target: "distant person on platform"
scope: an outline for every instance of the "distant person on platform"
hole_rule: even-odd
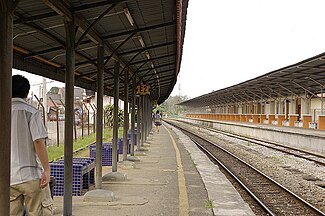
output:
[[[155,115],[154,116],[154,125],[155,123],[157,133],[159,133],[159,128],[161,125],[161,116],[159,112],[159,110],[157,110]]]
[[[24,207],[26,207],[27,213],[30,216],[36,215],[43,216],[53,215],[53,202],[51,197],[49,185],[50,177],[50,169],[47,150],[45,140],[47,137],[47,133],[41,118],[41,112],[26,102],[30,86],[29,81],[24,77],[20,75],[14,75],[12,78],[12,106],[11,129],[11,167],[10,190],[10,215],[23,215]]]

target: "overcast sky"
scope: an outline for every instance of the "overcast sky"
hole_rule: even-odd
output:
[[[180,86],[180,94],[189,96],[191,98],[245,81],[316,55],[325,52],[325,15],[324,11],[325,5],[325,0],[234,0],[189,0],[183,55],[179,77],[172,95],[178,95]]]
[[[325,15],[324,11],[325,5],[325,0],[226,0],[189,0],[184,46],[180,73],[172,95],[186,95],[191,98],[233,85],[286,66],[316,55],[325,52]],[[43,80],[28,76],[33,86]],[[50,83],[48,89],[52,86],[64,86],[64,84]],[[34,94],[38,95],[38,87],[34,86]]]

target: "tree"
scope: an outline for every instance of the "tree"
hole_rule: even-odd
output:
[[[180,113],[185,111],[184,107],[178,106],[177,104],[182,102],[186,100],[188,100],[188,98],[185,94],[185,96],[180,96],[176,95],[178,96],[169,96],[169,98],[163,103],[156,108],[155,111],[158,109],[161,113],[166,114],[168,114],[168,116],[176,116]]]
[[[113,115],[114,109],[114,105],[106,105],[104,108],[104,114],[105,122],[105,126],[107,126],[111,128],[113,127],[113,119],[114,121]],[[123,112],[124,114],[123,110],[119,109],[118,112],[118,125],[121,127],[123,124],[124,117]]]
[[[48,92],[48,94],[58,94],[59,90],[59,87],[52,87]]]

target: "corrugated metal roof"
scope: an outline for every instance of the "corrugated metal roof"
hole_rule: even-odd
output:
[[[59,1],[49,0],[25,0],[20,2],[15,11],[14,28],[14,67],[23,70],[64,82],[65,64],[65,35],[64,16],[70,17],[74,15],[77,23],[76,34],[76,43],[80,42],[76,52],[75,60],[76,64],[76,85],[85,88],[96,90],[97,45],[100,40],[105,42],[106,46],[105,59],[112,54],[113,50],[117,49],[114,56],[105,66],[105,94],[112,94],[111,88],[114,84],[112,75],[114,66],[113,59],[118,59],[122,68],[127,65],[132,73],[137,73],[138,80],[151,85],[152,89],[151,95],[157,99],[159,103],[163,102],[169,95],[175,85],[180,63],[184,36],[188,0],[132,0],[128,1],[118,0],[63,0]],[[89,26],[104,12],[102,18],[96,22],[88,33],[83,39],[79,40]],[[122,83],[120,90],[124,89]],[[121,83],[124,75],[122,74]]]

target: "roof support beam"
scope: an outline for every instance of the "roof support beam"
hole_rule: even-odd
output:
[[[322,89],[323,87],[324,89],[325,85],[314,79],[310,77],[306,77],[306,79],[309,79],[321,86]]]
[[[40,32],[50,39],[55,41],[56,42],[60,44],[63,49],[67,47],[66,46],[65,42],[61,40],[55,36],[53,35],[49,32],[45,30],[39,26],[35,24],[31,23],[26,25]],[[97,66],[97,64],[92,60],[80,52],[76,51],[75,52],[76,54],[86,59],[87,61],[85,62],[90,63],[94,65]],[[32,57],[35,55],[31,55],[27,54],[28,57],[26,58]]]
[[[278,83],[276,84],[290,93],[298,97],[300,97],[298,95],[289,89],[285,87]]]
[[[245,100],[244,101],[247,103],[250,101],[248,100],[239,94],[237,95],[235,95],[241,98],[242,100],[239,101]],[[232,96],[236,98],[234,94]]]
[[[78,79],[82,77],[92,75],[97,73],[94,71],[91,72],[82,74],[76,78]],[[175,55],[171,54],[171,55],[160,56],[155,58],[151,58],[150,60],[152,61],[167,57],[170,57]],[[84,61],[86,62],[81,62],[76,64],[77,67],[81,66],[85,64],[87,64],[90,62],[88,61]],[[145,61],[140,61],[132,63],[130,63],[130,66],[141,62],[142,63],[146,62],[147,64],[148,60],[143,60]],[[114,68],[115,67],[112,67],[108,68],[105,69],[109,70],[113,70]],[[97,61],[97,59],[92,59],[92,61]],[[142,71],[144,70],[140,71],[140,72],[144,72]],[[136,74],[138,71],[137,69]],[[62,69],[64,68],[59,68]]]
[[[263,98],[257,94],[252,91],[249,92],[258,98],[262,100],[263,100]]]
[[[49,13],[39,14],[39,15],[23,18],[19,18],[14,21],[14,25],[18,24],[22,24],[32,22],[46,18],[54,16],[56,16],[59,14],[56,12],[51,12]]]
[[[282,97],[287,97],[285,96],[284,96],[278,92],[267,86],[266,88],[267,88],[278,95],[280,95]]]
[[[73,16],[76,24],[82,31],[86,31],[88,29],[89,25],[88,21],[84,18],[79,16],[80,15],[74,15],[68,8],[68,6],[57,0],[43,0],[46,5],[47,5],[59,14],[64,17],[68,20],[72,20]],[[105,42],[104,41],[95,30],[91,29],[88,32],[87,37],[97,44],[99,43],[103,43],[106,51],[109,51],[111,54],[114,50]],[[125,66],[124,60],[123,60],[116,55],[114,55],[115,60],[119,60],[123,67],[124,64]]]
[[[103,37],[104,40],[111,39],[109,38],[119,37],[127,35],[134,33],[132,32],[138,33],[155,29],[171,26],[175,25],[176,23],[175,21],[171,21],[173,22],[162,23],[154,25],[143,27],[142,27],[135,29],[121,32],[108,35],[104,36]]]
[[[129,81],[130,82],[133,78],[144,65],[147,64],[148,60],[149,61],[151,60],[149,59],[146,61],[141,65],[140,65],[130,78]],[[146,74],[147,74],[154,68],[150,68]],[[138,85],[141,80],[143,78],[140,78],[140,79],[138,83]]]
[[[168,66],[173,65],[176,63],[174,62],[170,62],[172,63],[162,64],[164,65],[155,66],[154,69],[156,69]],[[142,69],[144,70],[139,70],[138,73],[140,73],[148,70],[146,69]]]
[[[236,100],[236,103],[242,103],[242,100],[237,98],[234,94],[230,95]]]
[[[73,14],[71,12],[63,2],[58,0],[43,0],[44,3],[57,13],[62,16],[65,17],[66,20],[69,21],[73,20]]]
[[[158,28],[165,27],[170,25],[175,24],[175,22],[172,22],[168,23],[164,23],[160,24],[137,29],[124,32],[118,33],[118,36],[133,35],[140,32]],[[37,55],[46,54],[52,52],[53,52],[64,49],[60,46],[59,47],[55,47],[50,49],[41,50],[30,54],[26,56],[28,57]],[[89,44],[94,42],[91,40],[85,40],[81,42],[80,41],[80,45]],[[112,37],[110,36],[106,36],[106,39],[105,37],[103,38],[104,40]],[[114,37],[118,37],[116,33]],[[24,19],[29,19],[27,18],[21,18]],[[58,13],[54,12],[52,12],[56,14]]]
[[[124,41],[123,39],[123,42],[118,45],[119,46],[115,48],[109,57],[105,60],[104,65],[105,66],[117,51],[119,48],[120,48],[135,35],[135,32],[131,33]]]
[[[168,70],[164,70],[157,72],[157,75],[163,74],[167,72],[169,72],[175,69],[166,69]],[[141,77],[142,78],[147,77],[152,75],[150,74],[148,74]]]
[[[103,1],[89,4],[85,4],[71,9],[74,13],[79,12],[85,10],[89,10],[93,8],[109,5],[115,3],[125,2],[127,0],[107,0]],[[33,16],[26,18],[23,19],[19,18],[14,21],[14,24],[21,24],[25,23],[38,21],[47,18],[56,16],[59,14],[56,12],[49,12],[51,13],[46,13]]]
[[[265,93],[261,88],[257,89],[264,95],[268,97],[269,98],[274,99],[272,100],[277,100],[277,99],[270,95]]]
[[[142,52],[146,50],[154,49],[167,46],[172,45],[173,45],[177,42],[175,41],[171,41],[173,42],[169,42],[155,45],[146,47],[145,48],[132,50],[121,53],[119,53],[120,56],[127,55],[139,52],[141,51]]]
[[[168,55],[159,56],[152,58],[148,59],[135,62],[133,62],[129,65],[134,65],[138,64],[147,63],[149,59],[151,61],[159,60],[165,58],[172,57],[176,55],[175,53],[171,54],[166,54]]]
[[[39,55],[45,54],[56,51],[61,50],[63,50],[63,47],[61,46],[57,46],[59,47],[54,47],[49,49],[43,50],[36,52],[32,52],[30,53],[25,55],[25,59],[33,57]]]
[[[118,4],[114,3],[110,6],[110,7],[105,10],[100,16],[91,23],[81,36],[75,46],[77,49],[78,47],[79,46],[81,42],[88,33],[102,18],[109,12]]]
[[[292,80],[291,82],[303,89],[312,95],[316,97],[319,97],[311,91],[305,87],[299,84]]]
[[[131,0],[105,0],[103,1],[94,3],[86,4],[73,8],[72,9],[73,12],[79,12],[84,10],[88,10],[98,7],[100,7],[108,5],[116,4],[129,1]]]
[[[21,0],[17,0],[13,1],[13,4],[11,9],[14,10],[16,9],[18,5]]]

